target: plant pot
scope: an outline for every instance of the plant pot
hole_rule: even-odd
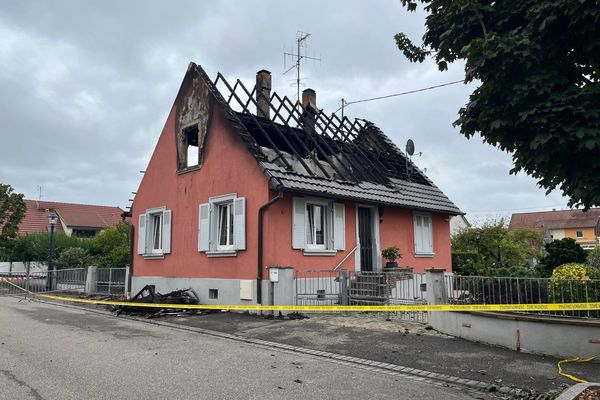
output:
[[[385,266],[384,268],[387,269],[393,269],[398,268],[398,266],[397,262],[392,262],[388,261]]]

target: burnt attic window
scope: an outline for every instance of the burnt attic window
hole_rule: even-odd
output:
[[[179,156],[179,168],[183,169],[200,165],[201,161],[201,153],[199,150],[199,131],[197,125],[183,129],[181,133],[180,138],[182,146],[181,147],[181,154]]]

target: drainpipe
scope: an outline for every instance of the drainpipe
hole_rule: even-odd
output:
[[[263,304],[262,297],[263,264],[263,214],[266,209],[274,203],[278,201],[283,198],[283,191],[279,189],[278,195],[270,200],[259,208],[258,215],[258,246],[257,269],[258,274],[257,277],[257,304]]]

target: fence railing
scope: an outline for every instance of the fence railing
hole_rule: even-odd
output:
[[[453,304],[526,304],[596,302],[600,302],[600,280],[553,280],[549,278],[488,277],[478,276],[463,276],[449,275],[444,278],[449,302]],[[533,312],[537,314],[584,318],[600,318],[600,310],[583,310],[581,311],[565,311]]]
[[[127,268],[98,268],[97,270],[95,282],[88,282],[88,268],[74,268],[72,269],[59,269],[51,271],[36,272],[32,272],[8,276],[0,276],[0,296],[5,295],[25,295],[29,293],[60,292],[77,292],[82,293],[87,290],[90,294],[100,294],[121,295],[125,294],[126,286]],[[94,283],[87,286],[86,283]],[[94,280],[91,276],[89,280]]]

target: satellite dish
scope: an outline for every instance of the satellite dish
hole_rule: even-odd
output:
[[[414,153],[415,148],[414,143],[412,140],[413,139],[408,139],[407,143],[406,144],[406,153],[410,156],[412,156]]]

